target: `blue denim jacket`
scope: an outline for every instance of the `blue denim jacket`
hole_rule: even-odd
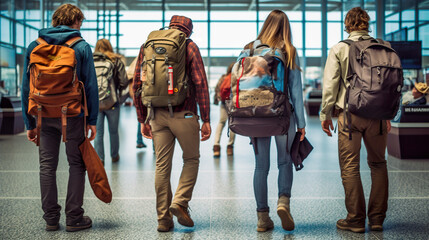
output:
[[[93,59],[92,51],[88,43],[81,41],[72,47],[75,51],[77,62],[77,73],[78,79],[84,83],[87,100],[88,111],[89,115],[87,119],[89,125],[96,125],[99,107],[98,88],[97,81]],[[81,36],[80,31],[66,26],[58,26],[56,27],[43,29],[39,31],[39,37],[41,37],[50,44],[62,45],[69,39],[77,36]],[[22,107],[24,122],[28,130],[34,129],[36,126],[36,122],[34,117],[28,114],[29,79],[29,72],[26,72],[23,76],[21,89]],[[38,44],[34,41],[28,46],[26,54],[25,63],[25,71],[29,65],[30,55],[33,50]],[[79,115],[83,117],[83,112]]]
[[[304,115],[303,92],[301,76],[301,71],[298,69],[290,69],[289,73],[288,86],[289,95],[291,103],[294,109],[294,115],[296,120],[297,128],[305,128],[306,124]],[[299,59],[297,55],[295,59],[297,66],[299,66]]]

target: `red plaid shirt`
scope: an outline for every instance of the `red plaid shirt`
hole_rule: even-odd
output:
[[[186,73],[188,77],[189,95],[185,100],[183,104],[174,107],[174,112],[178,112],[186,110],[191,111],[197,115],[197,102],[198,102],[201,119],[205,122],[210,122],[210,104],[207,79],[201,55],[198,46],[191,40],[187,40],[186,69]],[[133,82],[133,91],[135,92],[134,101],[136,107],[138,120],[141,124],[145,122],[147,115],[147,108],[142,104],[141,95],[137,93],[137,90],[141,88],[142,82],[140,76],[141,67],[144,56],[144,49],[142,44],[136,65]]]

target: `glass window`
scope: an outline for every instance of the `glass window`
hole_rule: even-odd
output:
[[[122,36],[120,36],[120,44],[121,46],[125,46],[128,48],[137,48],[139,49],[141,45],[145,42],[150,32],[157,29],[161,28],[162,23],[160,22],[149,22],[145,23],[137,22],[121,22],[120,25],[120,29]],[[138,31],[135,30],[138,29]]]
[[[233,49],[223,50],[215,49],[210,51],[210,56],[213,57],[238,57],[240,53],[244,46],[244,44],[242,48]]]
[[[211,48],[242,48],[248,43],[256,38],[256,28],[255,23],[233,23],[235,22],[227,23],[221,23],[215,22],[211,24]]]
[[[300,11],[285,11],[285,12],[288,17],[290,21],[301,21],[302,19],[302,12]],[[271,11],[260,11],[259,14],[259,20],[261,21],[265,21],[265,20],[268,16]]]
[[[306,48],[321,48],[321,34],[322,36],[321,29],[321,23],[306,23],[306,28],[305,32],[306,36]]]
[[[386,27],[385,32],[386,34],[397,31],[398,29],[399,31],[399,22],[395,23],[386,22],[385,27]]]
[[[22,24],[16,23],[16,45],[19,46],[24,47],[24,26]]]
[[[306,11],[305,13],[306,21],[321,21],[321,11]]]
[[[423,51],[424,55],[427,56],[429,55],[429,24],[426,24],[426,25],[419,27],[419,37],[422,42],[422,48],[426,48],[427,49]]]
[[[330,21],[341,21],[341,11],[330,11],[332,12],[328,12],[327,15],[327,20]]]
[[[328,22],[327,31],[328,32],[327,37],[327,47],[329,47],[329,48],[335,45],[340,41],[342,40],[342,31],[343,31],[341,23],[336,23]]]
[[[11,43],[11,37],[10,21],[8,19],[1,17],[0,16],[1,30],[1,38],[0,38],[2,42]]]
[[[429,21],[429,10],[425,9],[419,9],[419,20],[422,21]]]
[[[413,10],[406,10],[402,12],[402,20],[405,21],[414,21],[415,19],[415,11]]]
[[[169,23],[170,20],[173,15],[176,15],[185,16],[193,20],[193,21],[202,20],[207,20],[207,11],[166,11],[165,15],[166,23]],[[229,13],[231,13],[230,11]],[[213,12],[212,13],[213,15]]]
[[[256,12],[254,11],[212,11],[211,14],[211,20],[215,21],[218,20],[238,20],[255,21],[256,19]]]
[[[386,13],[386,22],[391,21],[399,21],[399,13],[391,14],[390,15],[387,11]]]
[[[301,48],[303,47],[302,30],[302,23],[300,22],[292,22],[290,23],[291,27],[292,41],[293,45],[297,48]]]
[[[306,50],[306,57],[321,57],[322,51],[320,50]]]
[[[205,22],[194,22],[193,25],[193,32],[191,36],[190,37],[197,45],[200,48],[208,48],[208,24]]]
[[[30,28],[26,28],[26,42],[25,47],[29,46],[30,43],[38,38],[38,31],[34,29]]]
[[[415,39],[415,29],[413,28],[408,30],[407,39],[409,41],[414,41]]]
[[[120,19],[123,20],[162,20],[162,11],[131,11],[125,10],[127,11],[122,11],[120,12],[122,16],[121,17]],[[161,5],[160,8],[161,10]]]

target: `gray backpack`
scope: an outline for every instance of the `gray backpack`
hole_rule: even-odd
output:
[[[349,130],[351,121],[349,112],[364,118],[383,120],[389,120],[394,118],[398,110],[401,96],[401,89],[403,85],[403,73],[400,59],[395,50],[391,48],[390,43],[379,39],[370,38],[365,40],[361,38],[359,41],[353,41],[349,39],[340,41],[350,45],[347,80],[350,84],[346,91],[345,104],[345,111],[348,118]]]
[[[401,95],[401,89],[403,85],[403,73],[400,59],[395,50],[391,48],[390,43],[379,39],[369,38],[371,39],[357,41],[347,40],[342,41],[350,46],[349,57],[349,64],[348,69],[347,80],[351,84],[347,89],[346,98],[346,102],[348,106],[348,111],[359,116],[372,119],[387,120],[393,119],[397,112],[399,106]]]
[[[114,104],[118,101],[115,85],[113,77],[115,68],[114,63],[103,54],[102,53],[94,52],[93,54],[98,86],[99,98],[99,110],[102,111],[107,110],[112,108]]]

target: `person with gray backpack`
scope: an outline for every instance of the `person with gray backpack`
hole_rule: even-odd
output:
[[[290,24],[287,16],[282,10],[273,10],[266,19],[256,40],[245,46],[232,70],[231,79],[231,96],[227,103],[227,107],[229,118],[229,126],[232,131],[238,134],[250,137],[255,155],[255,168],[253,182],[257,215],[257,232],[264,232],[274,228],[274,224],[269,215],[267,179],[270,167],[270,152],[271,138],[274,137],[277,147],[277,165],[279,170],[278,179],[278,192],[277,213],[280,218],[283,229],[291,231],[296,227],[290,209],[290,201],[293,176],[293,166],[290,152],[293,140],[297,131],[302,134],[300,141],[304,140],[306,123],[305,123],[302,91],[301,73],[296,48],[292,45]]]
[[[201,127],[201,141],[207,140],[211,135],[210,118],[210,106],[207,80],[203,62],[199,49],[195,43],[189,38],[193,28],[192,20],[186,17],[174,15],[171,19],[169,29],[164,29],[153,31],[149,34],[148,38],[141,48],[138,56],[133,83],[134,97],[138,120],[141,124],[143,136],[153,140],[156,157],[155,179],[156,205],[158,220],[157,232],[168,232],[174,228],[173,215],[177,217],[179,224],[189,227],[193,227],[194,223],[188,211],[189,205],[198,174],[200,151],[200,127],[197,106],[197,102],[203,123]],[[183,152],[183,167],[177,188],[173,198],[170,180],[176,138]]]
[[[331,130],[334,129],[331,118],[338,117],[338,147],[341,176],[345,192],[345,203],[348,214],[345,219],[338,220],[335,226],[339,229],[362,233],[365,232],[365,220],[368,215],[368,223],[370,231],[382,231],[387,209],[388,195],[388,176],[385,155],[387,143],[387,134],[390,130],[391,125],[389,120],[394,118],[398,110],[403,82],[402,69],[399,58],[388,42],[370,37],[368,33],[370,18],[366,11],[356,6],[348,12],[344,20],[346,32],[350,34],[347,40],[343,40],[331,48],[326,63],[324,71],[322,105],[320,113],[320,118],[322,129],[328,136],[332,136]],[[362,138],[367,151],[367,161],[371,171],[371,191],[368,204],[368,213],[366,213],[366,203],[360,176],[360,152]]]
[[[99,93],[99,111],[97,121],[97,135],[94,142],[94,147],[103,163],[105,158],[104,149],[104,126],[105,118],[107,118],[110,141],[110,155],[113,163],[119,161],[119,132],[118,134],[120,112],[119,93],[121,89],[125,89],[128,85],[128,80],[125,69],[125,66],[119,55],[114,53],[110,41],[106,39],[101,39],[97,41],[93,55],[95,68],[97,76],[98,89]]]

